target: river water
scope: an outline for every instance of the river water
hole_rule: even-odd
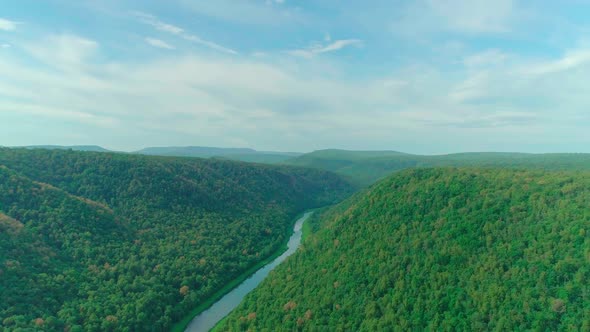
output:
[[[185,331],[192,332],[203,332],[208,331],[216,325],[216,323],[229,314],[233,309],[237,307],[245,296],[254,289],[268,274],[272,270],[287,258],[295,252],[301,243],[303,223],[308,219],[312,212],[307,212],[301,218],[296,221],[293,232],[288,243],[288,249],[280,256],[254,273],[253,275],[216,302],[208,309],[193,318]]]

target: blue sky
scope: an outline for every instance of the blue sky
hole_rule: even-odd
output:
[[[590,152],[590,1],[440,0],[389,1],[299,0],[150,0],[18,0],[0,0],[0,145],[65,144],[96,144],[119,150],[133,150],[148,146],[189,145],[256,148],[261,150],[308,151],[325,148],[389,149],[418,153],[442,153],[472,151]]]

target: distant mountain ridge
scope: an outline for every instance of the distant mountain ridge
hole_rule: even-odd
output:
[[[320,150],[316,150],[312,152],[305,154],[307,156],[311,156],[318,155],[324,157],[344,157],[349,158],[354,157],[359,158],[367,158],[388,156],[395,155],[413,155],[411,154],[393,150],[357,150],[335,149],[322,149]]]
[[[22,147],[28,149],[71,150],[76,151],[105,152],[117,152],[125,154],[136,154],[156,156],[222,159],[264,164],[280,164],[325,170],[335,172],[346,178],[358,187],[366,187],[394,172],[409,168],[420,167],[502,167],[553,170],[590,170],[590,154],[578,153],[551,153],[543,154],[508,152],[468,152],[439,155],[421,155],[389,150],[356,150],[330,149],[319,150],[307,153],[271,151],[260,151],[250,148],[228,148],[197,146],[148,147],[132,152],[112,151],[96,145],[74,145],[70,146],[52,145],[36,145]]]
[[[74,145],[70,146],[54,145],[33,145],[29,146],[24,146],[23,148],[29,149],[33,149],[66,150],[81,151],[94,152],[114,152],[114,151],[106,149],[100,146],[96,145]]]
[[[89,152],[113,152],[159,156],[181,157],[214,158],[268,164],[278,164],[295,157],[302,155],[304,153],[292,152],[268,151],[260,151],[249,148],[226,148],[199,146],[179,146],[157,147],[147,147],[137,151],[129,152],[110,150],[97,145],[33,145],[29,146],[18,146],[13,148],[60,150],[84,151]]]
[[[590,170],[590,154],[557,153],[547,154],[488,152],[461,153],[442,155],[417,155],[391,151],[358,151],[336,150],[319,150],[289,159],[283,163],[303,167],[308,167],[332,171],[344,176],[359,186],[367,186],[394,172],[413,167],[499,167],[553,170]]]
[[[190,146],[183,147],[181,146],[171,146],[169,147],[148,147],[134,152],[134,153],[150,155],[178,155],[178,154],[194,156],[215,156],[227,154],[234,154],[238,153],[241,154],[256,153],[256,150],[248,148],[222,148],[212,147]]]
[[[259,151],[249,148],[224,148],[212,147],[190,146],[172,146],[168,147],[148,147],[132,153],[138,154],[166,156],[188,157],[211,158],[222,158],[249,162],[268,163],[279,163],[302,154],[303,153],[289,152],[265,151]]]

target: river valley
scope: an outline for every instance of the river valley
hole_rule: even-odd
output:
[[[250,277],[224,296],[218,301],[213,304],[210,308],[195,316],[186,329],[185,332],[203,332],[208,331],[214,327],[219,321],[229,314],[232,310],[238,306],[244,297],[258,286],[273,269],[296,251],[301,243],[302,237],[302,228],[305,221],[310,217],[313,212],[307,212],[300,218],[296,222],[291,236],[287,245],[288,249],[280,256],[257,271]]]

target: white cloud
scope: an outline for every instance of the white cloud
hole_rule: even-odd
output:
[[[184,39],[193,42],[210,48],[221,52],[235,55],[239,53],[238,52],[234,50],[220,45],[210,41],[205,40],[195,35],[187,35],[189,34],[181,36],[184,38]]]
[[[556,73],[576,68],[586,64],[590,63],[590,49],[582,49],[566,53],[562,58],[556,60],[550,61],[541,62],[536,64],[531,65],[524,69],[524,74],[537,75],[542,75]]]
[[[182,28],[174,25],[163,22],[153,15],[141,12],[134,12],[131,13],[143,23],[149,25],[153,27],[157,30],[175,35],[185,40],[207,47],[220,52],[231,54],[238,54],[235,50],[228,48],[208,40],[202,38],[196,35],[189,33]],[[162,47],[163,43],[156,43],[161,46],[151,45],[158,47]]]
[[[2,43],[4,44],[0,44],[0,48],[5,49],[11,48],[11,45],[6,43]]]
[[[9,112],[29,115],[54,118],[88,124],[105,128],[112,127],[118,123],[116,119],[111,117],[107,117],[65,108],[62,106],[55,108],[48,105],[37,105],[26,103],[2,102],[0,105],[0,112]]]
[[[182,34],[185,31],[182,28],[160,21],[153,15],[141,12],[133,12],[132,14],[142,21],[144,23],[152,26],[156,29],[160,31],[178,35]]]
[[[526,16],[513,0],[498,0],[494,1],[484,0],[417,0],[406,3],[408,5],[396,7],[396,18],[391,22],[392,31],[397,35],[404,36],[420,42],[431,35],[443,33],[452,33],[464,35],[493,34],[501,34],[513,31],[515,25],[523,22]]]
[[[463,61],[466,67],[482,67],[499,65],[503,63],[507,60],[509,56],[505,53],[500,50],[496,49],[492,49],[481,52],[464,57]]]
[[[362,45],[362,41],[357,39],[347,39],[343,40],[337,40],[328,44],[324,45],[318,44],[312,45],[310,48],[289,51],[286,53],[296,56],[307,58],[311,58],[319,54],[331,52],[339,50],[349,46],[358,46]]]
[[[534,124],[545,131],[555,139],[561,134],[572,138],[574,134],[589,137],[580,130],[590,123],[590,118],[585,116],[590,88],[585,84],[586,78],[590,73],[590,53],[588,49],[581,48],[566,53],[557,59],[541,61],[524,57],[512,59],[508,62],[497,63],[493,68],[481,67],[471,68],[464,80],[454,83],[448,92],[448,100],[452,103],[468,109],[480,115],[470,123],[486,123],[492,126],[507,126],[509,122],[514,126],[520,126],[527,122]],[[536,137],[537,140],[545,140],[545,137]],[[493,113],[500,117],[493,118]]]
[[[492,1],[486,0],[428,0],[429,7],[433,10],[434,14],[442,19],[450,29],[462,32],[471,33],[491,33],[506,32],[510,31],[510,25],[515,17],[515,6],[513,0],[496,0]]]
[[[474,73],[467,78],[463,81],[455,85],[452,91],[450,91],[449,96],[451,100],[460,103],[466,102],[489,95],[490,91],[486,90],[486,85],[488,82],[490,74],[489,71],[483,70]]]
[[[176,48],[174,47],[162,40],[153,38],[145,38],[145,41],[152,46],[159,48],[167,49],[172,50]]]
[[[52,67],[62,70],[80,70],[80,68],[88,65],[92,59],[96,56],[99,46],[97,42],[78,36],[70,34],[64,34],[60,35],[50,35],[36,42],[30,42],[24,45],[24,48],[35,58],[39,61],[44,63]]]
[[[0,18],[0,30],[11,31],[16,30],[18,22],[17,24],[17,22],[6,19]]]
[[[207,1],[177,0],[180,5],[196,14],[205,16],[219,20],[242,24],[255,25],[265,25],[280,26],[289,24],[307,22],[301,10],[292,9],[284,4],[285,1],[270,0],[266,1],[246,1],[224,0]],[[268,5],[277,3],[283,5]]]

